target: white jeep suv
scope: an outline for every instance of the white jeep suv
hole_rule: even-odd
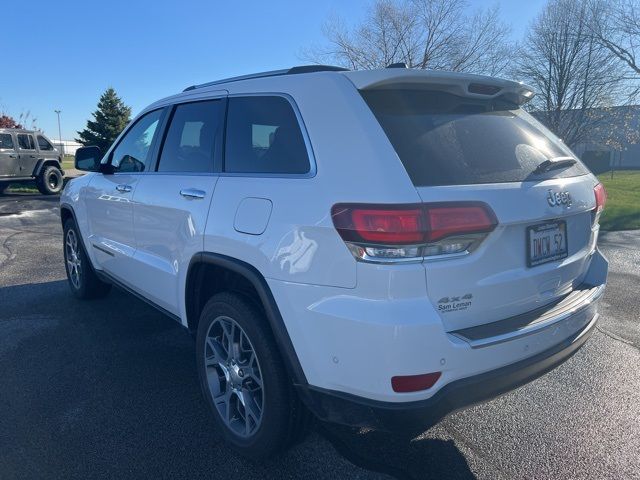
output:
[[[392,431],[421,432],[456,409],[495,397],[543,374],[570,357],[589,337],[597,320],[596,301],[603,292],[609,265],[597,248],[599,217],[605,202],[605,189],[567,147],[521,107],[534,93],[521,83],[474,75],[393,68],[369,71],[348,71],[334,67],[312,66],[233,78],[196,86],[150,105],[129,125],[105,154],[91,146],[77,151],[77,168],[94,172],[69,182],[61,198],[65,258],[70,287],[79,299],[105,295],[112,283],[142,298],[196,335],[196,359],[203,393],[225,437],[244,454],[260,459],[286,447],[303,432],[310,412],[323,420]]]

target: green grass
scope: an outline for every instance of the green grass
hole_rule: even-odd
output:
[[[604,185],[608,195],[605,209],[600,220],[602,230],[621,230],[640,229],[640,171],[615,171],[612,180],[610,173],[602,174],[597,177]]]
[[[62,162],[62,166],[63,170],[74,168],[74,166],[75,156],[71,155],[65,155],[63,158]]]
[[[10,185],[5,192],[10,193],[20,193],[39,194],[39,192],[35,185],[35,182],[15,182]]]

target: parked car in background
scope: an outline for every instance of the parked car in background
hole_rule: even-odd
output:
[[[599,220],[605,201],[605,189],[565,144],[521,108],[534,94],[521,83],[475,75],[394,68],[352,72],[336,67],[312,66],[240,77],[187,88],[144,109],[105,153],[89,146],[76,151],[76,168],[92,172],[68,183],[60,199],[65,261],[71,292],[83,299],[105,296],[113,284],[139,296],[191,331],[196,339],[196,360],[203,394],[224,437],[241,452],[255,458],[267,457],[301,436],[311,411],[322,420],[392,431],[420,433],[452,411],[493,398],[534,379],[570,358],[596,329],[598,299],[605,289],[608,264],[597,248]]]
[[[54,147],[52,143],[43,133],[31,130],[0,128],[0,193],[4,192],[11,182],[24,181],[34,181],[39,191],[44,194],[57,194],[62,190],[64,173],[62,166],[62,156]]]

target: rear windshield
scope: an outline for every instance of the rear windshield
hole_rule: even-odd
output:
[[[555,160],[562,157],[576,158],[568,147],[530,115],[513,105],[502,101],[477,101],[442,92],[399,89],[361,91],[362,95],[384,130],[413,182],[417,186],[490,183],[501,182],[537,181],[552,178],[578,176],[589,172],[581,163],[538,173],[533,172],[544,160]]]

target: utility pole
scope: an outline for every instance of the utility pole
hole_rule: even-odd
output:
[[[62,155],[66,154],[65,153],[64,149],[65,150],[64,146],[62,142],[61,133],[60,116],[61,110],[54,110],[54,111],[57,115],[58,125],[59,135],[59,139],[60,147],[62,151]]]

